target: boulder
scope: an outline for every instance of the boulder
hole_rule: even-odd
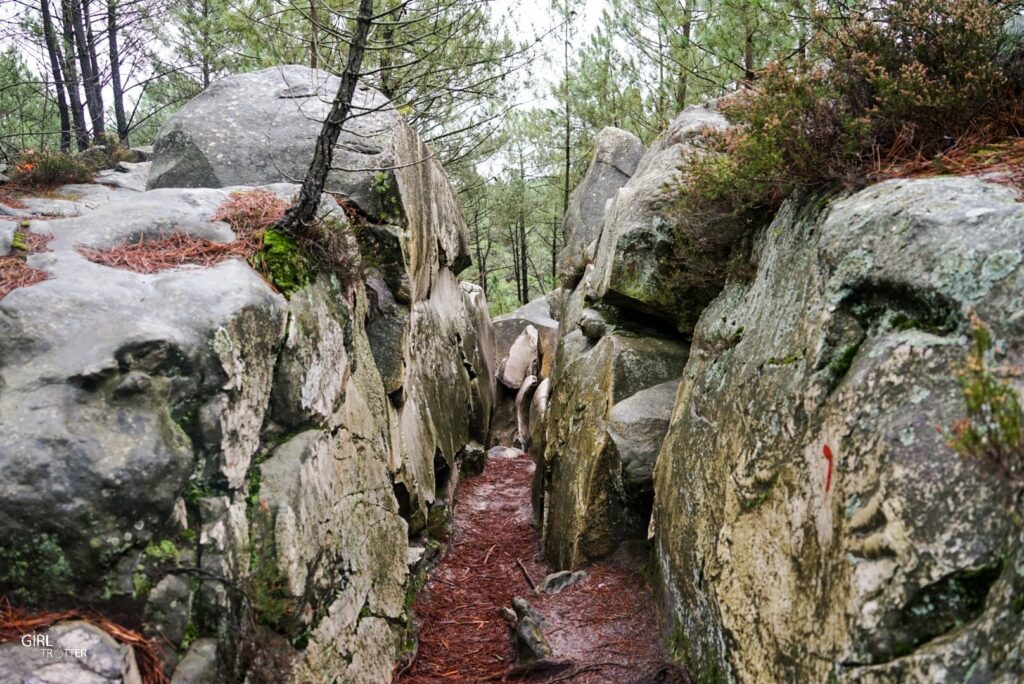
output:
[[[498,364],[508,356],[514,343],[528,326],[534,327],[538,333],[540,377],[548,377],[553,360],[558,331],[558,323],[552,317],[547,297],[541,297],[514,311],[494,319],[495,345],[495,359]]]
[[[215,639],[209,638],[200,638],[193,643],[174,671],[170,684],[216,684],[218,680],[217,674],[217,643]]]
[[[592,289],[594,297],[643,315],[658,318],[686,334],[691,331],[700,313],[718,291],[720,284],[700,275],[700,269],[680,267],[678,253],[681,229],[694,236],[689,245],[691,262],[709,261],[708,272],[719,273],[723,265],[714,261],[721,255],[717,249],[705,243],[715,243],[719,225],[706,217],[696,217],[680,212],[678,206],[680,181],[689,155],[699,152],[706,130],[724,130],[729,125],[723,115],[705,106],[693,106],[683,111],[644,155],[631,179],[618,192],[610,204],[596,250]]]
[[[549,658],[553,652],[541,628],[544,621],[543,616],[524,599],[520,597],[513,597],[512,604],[516,619],[515,634],[515,641],[518,664],[523,665]]]
[[[605,127],[596,135],[594,154],[584,178],[572,193],[563,226],[564,246],[559,259],[559,274],[565,284],[571,288],[579,281],[586,263],[585,250],[600,234],[607,204],[634,173],[644,153],[643,141],[631,133],[615,127]]]
[[[545,378],[538,385],[530,402],[528,417],[528,422],[530,434],[530,446],[532,452],[543,454],[548,404],[550,396],[550,387],[551,383],[549,378]]]
[[[29,646],[18,640],[0,644],[0,680],[8,684],[43,684],[65,682],[80,684],[143,684],[133,650],[130,646],[119,643],[103,630],[85,621],[76,620],[57,624],[47,629],[28,634],[41,640],[42,646]]]
[[[967,314],[972,309],[991,326],[997,354],[990,362],[1019,367],[1024,359],[1024,318],[1020,315],[1024,286],[1024,208],[1016,191],[968,177],[886,181],[845,198],[791,200],[755,242],[757,273],[752,282],[731,284],[699,319],[669,430],[656,463],[653,522],[656,562],[673,644],[698,680],[777,681],[1018,681],[1023,676],[1024,616],[1020,609],[1024,556],[1020,527],[1008,516],[1008,486],[976,459],[964,459],[949,448],[943,433],[966,415],[957,373],[968,353]]]
[[[339,78],[328,73],[297,65],[282,65],[219,79],[166,120],[154,140],[149,188],[253,186],[303,179],[312,159],[316,140],[338,88]],[[373,218],[398,209],[393,173],[386,170],[414,160],[399,155],[395,133],[405,124],[387,100],[378,91],[360,83],[353,98],[353,117],[344,127],[334,151],[333,169],[328,178],[327,191],[341,194]]]
[[[529,413],[533,395],[539,383],[537,376],[531,375],[524,380],[517,394],[515,402],[517,429],[517,437],[516,441],[522,449],[529,450],[531,435]]]
[[[622,486],[629,498],[650,501],[653,497],[653,469],[672,415],[679,383],[676,379],[642,390],[613,406],[608,413],[607,430],[622,469]]]
[[[537,329],[529,324],[516,339],[510,349],[509,353],[500,369],[499,381],[509,389],[518,390],[526,378],[539,372],[539,355],[538,350],[539,338]]]
[[[645,506],[637,507],[627,496],[623,484],[623,465],[608,430],[609,409],[643,390],[678,378],[687,359],[687,346],[671,340],[611,333],[593,345],[577,329],[562,338],[547,410],[544,454],[532,453],[538,462],[534,482],[534,502],[542,511],[542,544],[548,557],[559,569],[571,569],[612,552],[622,540],[645,537],[647,524]]]
[[[396,158],[422,161],[394,170],[393,188],[377,215],[364,212],[359,235],[366,258],[366,281],[321,272],[284,298],[242,259],[142,274],[92,263],[77,250],[81,246],[102,250],[179,230],[212,242],[229,243],[236,237],[227,225],[210,219],[232,193],[254,187],[161,188],[144,192],[104,185],[63,186],[49,210],[82,216],[30,223],[30,231],[52,233],[51,250],[28,257],[50,279],[12,292],[0,302],[0,549],[0,592],[20,605],[112,610],[161,640],[161,657],[171,672],[193,625],[200,637],[176,670],[176,680],[389,681],[404,627],[408,535],[449,510],[460,459],[486,442],[495,394],[494,336],[482,291],[456,278],[467,262],[465,222],[442,168],[412,131],[401,122],[384,132]],[[239,104],[248,97],[259,122],[261,73],[224,113],[238,133],[250,120]],[[263,154],[242,134],[221,150],[227,158]],[[290,199],[298,187],[280,183],[258,187]],[[347,220],[332,198],[320,207],[342,225]],[[311,136],[285,155],[282,161],[311,152]],[[216,655],[195,649],[204,638],[216,638]],[[17,658],[0,651],[0,669]],[[250,597],[242,611],[237,587]]]

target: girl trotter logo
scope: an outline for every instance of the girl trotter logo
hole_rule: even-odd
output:
[[[46,658],[53,658],[57,659],[70,658],[74,658],[79,659],[87,657],[87,649],[83,648],[64,648],[51,642],[50,634],[41,634],[33,632],[22,636],[20,640],[24,647],[37,649],[42,652]]]

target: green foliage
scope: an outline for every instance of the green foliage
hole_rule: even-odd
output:
[[[1000,136],[1016,115],[1019,96],[1003,73],[1000,58],[1006,38],[1002,30],[1009,12],[1007,3],[991,3],[986,0],[895,0],[874,3],[830,38],[824,25],[811,47],[829,67],[794,69],[780,62],[763,70],[755,87],[743,90],[722,102],[721,110],[738,128],[715,137],[711,153],[696,156],[687,181],[693,202],[746,218],[768,215],[796,188],[863,184],[880,158],[887,163],[935,155],[949,148],[954,141],[970,135]]]
[[[47,149],[37,150],[26,150],[20,154],[13,168],[13,180],[20,185],[25,187],[45,189],[71,183],[86,183],[92,181],[92,172],[88,165],[71,153]]]
[[[242,590],[257,619],[274,630],[284,634],[300,630],[300,625],[295,615],[295,600],[289,596],[285,578],[278,564],[273,534],[272,513],[265,506],[256,508],[252,511],[254,535],[251,546],[249,573],[243,581]]]
[[[73,571],[56,536],[44,533],[35,537],[32,542],[9,546],[0,546],[0,593],[5,593],[19,602],[31,603],[57,595],[69,594],[72,590]]]
[[[308,283],[312,278],[312,272],[308,261],[302,252],[297,242],[289,236],[275,230],[266,230],[263,234],[263,248],[253,258],[255,268],[269,275],[275,286],[286,295]]]
[[[1012,506],[1018,515],[1024,515],[1022,496],[1024,492],[1024,417],[1018,392],[1011,383],[999,375],[1020,375],[1020,369],[999,369],[995,372],[989,367],[987,359],[992,350],[991,332],[979,318],[972,313],[970,329],[972,341],[967,361],[959,376],[967,416],[956,422],[948,436],[948,444],[964,458],[978,463],[998,475],[1010,484],[1012,491]]]

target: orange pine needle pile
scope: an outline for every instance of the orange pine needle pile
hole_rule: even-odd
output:
[[[20,231],[26,250],[15,250],[19,253],[8,256],[0,257],[0,300],[16,289],[33,285],[48,279],[48,274],[44,271],[30,267],[26,262],[27,256],[36,253],[48,251],[47,244],[53,237]]]
[[[218,243],[193,236],[183,231],[178,231],[153,239],[140,238],[137,242],[125,242],[107,251],[78,245],[77,250],[93,263],[148,274],[184,266],[210,267],[232,257],[250,258],[261,249],[263,232],[281,218],[289,204],[268,191],[255,191],[232,193],[227,201],[221,205],[210,220],[227,222],[237,236],[233,243]]]

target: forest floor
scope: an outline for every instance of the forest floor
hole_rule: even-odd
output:
[[[690,682],[685,672],[667,662],[651,589],[637,571],[638,563],[625,552],[585,568],[586,579],[555,594],[536,594],[531,584],[540,582],[553,570],[540,559],[537,533],[532,520],[530,488],[534,465],[529,455],[506,449],[506,455],[488,458],[484,474],[464,480],[459,489],[454,509],[453,530],[447,552],[432,572],[413,606],[418,634],[418,651],[410,668],[397,679],[404,684],[423,684],[441,682],[499,682],[504,681],[649,684]],[[500,612],[516,595],[527,599],[544,618],[541,629],[553,650],[552,658],[528,668],[517,668],[512,631]]]

